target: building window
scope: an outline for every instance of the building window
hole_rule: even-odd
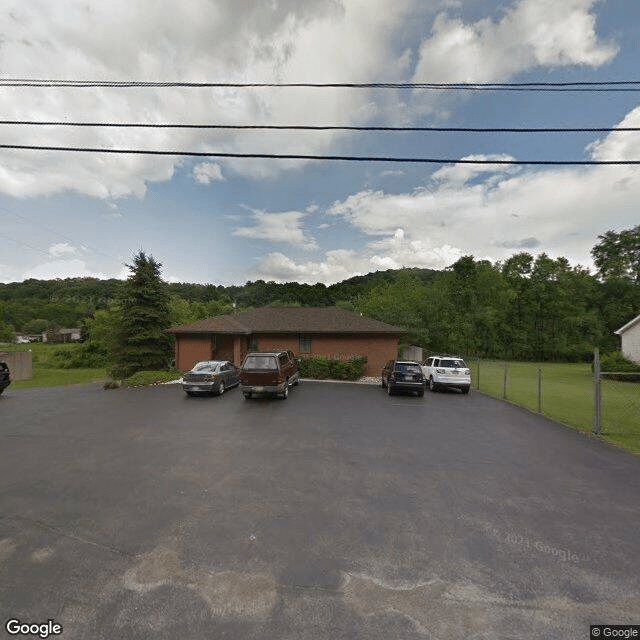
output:
[[[312,349],[312,340],[310,335],[306,334],[301,334],[299,337],[299,353],[311,353]]]
[[[258,341],[257,336],[253,335],[249,337],[248,343],[248,347],[249,351],[257,351],[258,347]]]

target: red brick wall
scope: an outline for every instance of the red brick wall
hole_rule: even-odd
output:
[[[202,336],[176,335],[175,352],[176,368],[183,371],[188,371],[199,361],[218,359],[234,361],[234,336],[223,336],[217,335],[214,340],[211,336]]]
[[[311,335],[311,352],[302,354],[300,350],[299,336],[271,334],[273,335],[258,335],[258,349],[263,351],[272,350],[291,349],[296,355],[309,356],[321,356],[345,360],[355,356],[367,356],[366,376],[379,376],[382,369],[388,360],[397,357],[399,336],[395,335],[373,335],[315,334]]]
[[[367,356],[366,376],[379,376],[383,367],[388,360],[397,357],[399,339],[397,335],[386,335],[312,334],[311,339],[311,352],[301,354],[299,336],[288,334],[259,334],[257,338],[257,351],[275,351],[289,349],[297,355],[308,356],[321,356],[345,360],[355,356]],[[177,335],[176,340],[176,368],[187,372],[196,363],[203,360],[218,359],[227,359],[240,366],[248,350],[248,338],[244,336],[216,336],[215,349],[211,337]]]

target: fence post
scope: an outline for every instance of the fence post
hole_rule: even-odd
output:
[[[504,366],[504,380],[503,395],[503,399],[507,400],[506,399],[507,395],[507,364],[505,361]]]
[[[599,353],[599,349],[594,349],[594,400],[595,404],[594,411],[594,434],[600,434],[601,430],[601,374]]]
[[[538,367],[538,413],[542,413],[542,369]]]

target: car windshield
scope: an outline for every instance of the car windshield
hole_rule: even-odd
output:
[[[200,362],[193,367],[192,372],[215,372],[218,367],[218,363],[206,362]]]
[[[422,369],[421,369],[420,365],[416,364],[398,363],[396,366],[396,371],[400,372],[415,373],[422,373]]]
[[[278,368],[277,361],[275,357],[271,356],[248,356],[245,362],[244,367],[245,369],[262,370],[277,370]]]
[[[448,360],[442,360],[439,365],[444,368],[466,368],[467,366],[463,360],[459,359],[452,359]]]

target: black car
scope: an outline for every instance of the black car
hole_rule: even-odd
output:
[[[239,385],[240,381],[239,376],[239,369],[232,362],[216,360],[214,361],[203,361],[196,364],[189,372],[185,373],[183,377],[182,388],[188,396],[204,394],[214,394],[222,395],[226,389]]]
[[[382,387],[387,389],[388,394],[392,395],[397,392],[416,392],[419,397],[423,397],[425,389],[425,378],[421,367],[419,363],[414,361],[405,361],[391,360],[385,366],[382,372]]]
[[[0,361],[0,395],[4,390],[11,382],[11,378],[9,369],[8,365],[4,362]]]

